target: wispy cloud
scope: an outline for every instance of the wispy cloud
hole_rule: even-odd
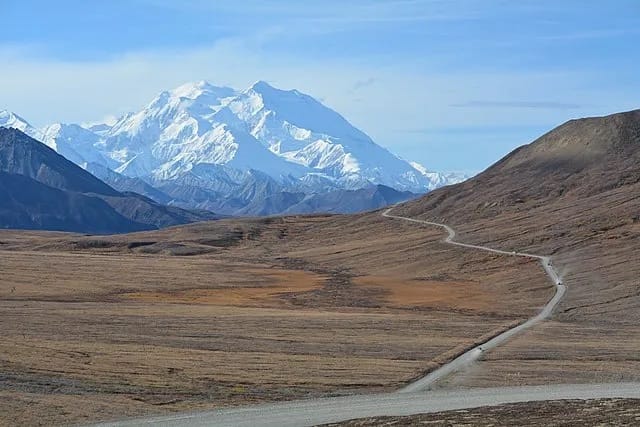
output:
[[[432,127],[426,128],[394,129],[394,131],[400,134],[437,135],[448,135],[452,136],[459,135],[485,135],[490,134],[494,135],[507,133],[511,135],[521,133],[527,131],[544,129],[549,125],[542,123],[538,124],[520,125],[481,125],[467,126],[463,125],[457,126],[440,126],[436,125]]]
[[[450,104],[451,107],[460,108],[498,108],[509,109],[513,108],[536,109],[551,109],[566,110],[581,109],[585,107],[579,104],[548,101],[476,101]]]
[[[555,34],[541,35],[534,38],[538,40],[555,42],[560,41],[573,41],[610,38],[621,37],[640,34],[640,28],[636,27],[632,28],[604,29],[587,31],[569,32],[561,34]]]
[[[376,83],[376,79],[372,77],[363,80],[359,80],[354,83],[352,87],[352,91],[354,92],[359,90],[370,86]]]
[[[343,26],[348,25],[373,25],[378,24],[441,21],[462,21],[476,18],[489,12],[486,7],[482,7],[482,2],[478,0],[382,0],[378,1],[356,0],[345,1],[341,0],[325,0],[321,2],[304,2],[296,0],[284,0],[276,2],[267,2],[263,0],[246,0],[239,2],[188,0],[177,2],[173,0],[134,0],[139,3],[145,3],[155,7],[184,10],[189,9],[201,12],[222,13],[230,19],[240,18],[244,20],[257,18],[256,22],[269,22],[275,20],[292,24],[304,24],[300,27],[310,24]]]

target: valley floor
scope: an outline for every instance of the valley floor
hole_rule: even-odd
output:
[[[440,230],[385,219],[375,213],[348,217],[298,217],[210,222],[146,233],[103,237],[56,233],[0,232],[0,373],[0,424],[68,424],[276,400],[393,389],[440,364],[484,337],[499,332],[532,315],[554,294],[541,267],[534,261],[458,248],[441,243]]]

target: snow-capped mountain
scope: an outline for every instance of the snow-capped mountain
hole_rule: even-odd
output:
[[[102,155],[100,151],[95,148],[101,141],[101,137],[96,133],[75,124],[62,124],[58,123],[46,127],[39,132],[41,136],[40,140],[63,156],[77,164],[82,165],[89,162],[97,163],[110,168],[115,168],[119,164]]]
[[[40,140],[42,139],[42,135],[40,131],[32,126],[25,120],[21,117],[14,113],[6,110],[0,110],[0,127],[13,128],[21,131],[27,134],[33,138]]]
[[[76,164],[82,165],[87,162],[96,162],[104,165],[108,167],[116,167],[117,163],[104,158],[94,146],[99,142],[100,138],[97,134],[80,126],[73,124],[54,124],[41,129],[37,129],[15,113],[4,110],[0,112],[0,127],[13,128],[17,129],[37,140],[42,142]]]
[[[400,191],[423,192],[465,179],[461,176],[429,172],[423,166],[403,160],[375,143],[364,133],[353,126],[342,116],[311,97],[296,90],[283,91],[261,81],[242,91],[226,87],[218,87],[202,81],[183,85],[171,91],[162,92],[140,111],[123,116],[113,124],[95,124],[85,127],[73,124],[53,124],[41,130],[35,129],[17,115],[6,112],[0,113],[0,126],[15,127],[40,140],[74,162],[86,168],[91,164],[94,171],[101,167],[130,178],[139,178],[176,197],[176,203],[194,207],[211,208],[211,200],[216,199],[213,207],[218,207],[218,199],[238,195],[238,190],[248,185],[279,192],[312,193],[365,188],[374,185],[384,185]],[[196,203],[193,188],[201,189]]]

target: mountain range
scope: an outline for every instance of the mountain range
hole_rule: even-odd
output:
[[[296,90],[283,91],[261,81],[242,91],[201,81],[183,85],[171,91],[164,91],[138,112],[126,114],[111,124],[85,125],[59,123],[36,129],[15,113],[0,112],[0,126],[16,128],[45,144],[118,190],[138,192],[158,202],[191,209],[204,209],[224,214],[243,215],[265,215],[285,213],[326,212],[350,212],[376,208],[390,200],[396,201],[407,200],[432,189],[464,180],[464,175],[429,172],[421,165],[403,160],[383,148],[337,113],[311,97]]]
[[[138,194],[119,192],[49,148],[19,130],[0,127],[0,227],[7,228],[59,230],[101,234],[149,230],[163,227],[216,218],[215,214],[205,211],[189,211],[175,207],[165,206]]]

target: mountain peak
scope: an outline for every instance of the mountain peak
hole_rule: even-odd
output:
[[[179,98],[184,98],[195,99],[203,95],[212,95],[220,98],[232,96],[235,94],[235,90],[231,88],[222,86],[222,87],[215,86],[204,80],[186,83],[176,88],[170,92],[170,95]]]
[[[12,128],[17,129],[31,136],[36,138],[40,138],[41,136],[40,132],[24,119],[15,113],[7,110],[0,110],[0,127]]]
[[[0,170],[8,173],[24,175],[37,180],[49,186],[76,192],[93,193],[111,196],[120,194],[113,189],[76,165],[49,147],[16,128],[0,128]]]
[[[16,122],[21,122],[27,124],[26,120],[23,119],[19,116],[13,112],[9,111],[5,109],[6,110],[0,110],[0,126],[4,126],[9,125]]]
[[[547,133],[528,145],[516,150],[499,162],[503,166],[509,167],[539,165],[554,161],[558,168],[561,164],[566,168],[573,170],[580,170],[592,164],[599,164],[605,159],[623,154],[623,156],[636,157],[640,151],[640,110],[633,110],[600,117],[590,117],[568,121]]]
[[[295,98],[306,98],[313,99],[313,98],[295,89],[288,90],[280,89],[263,80],[258,80],[247,89],[244,93],[250,92],[254,92],[262,96],[272,96],[276,95],[283,96],[287,96]]]
[[[255,82],[247,89],[260,93],[264,91],[268,91],[279,90],[267,82],[263,80],[259,80]]]

